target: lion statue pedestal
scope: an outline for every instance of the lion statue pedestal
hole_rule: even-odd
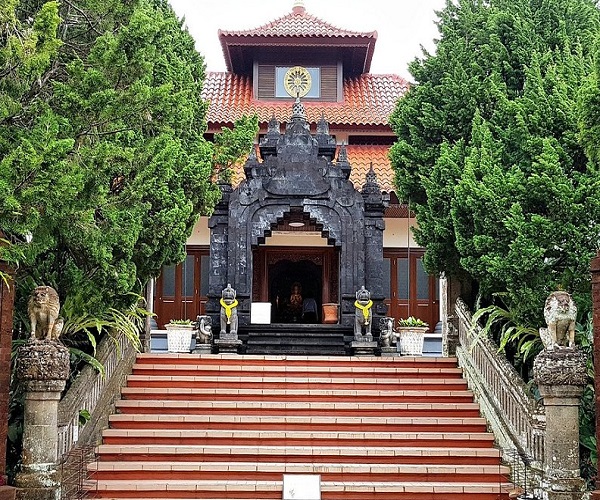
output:
[[[242,345],[242,341],[238,339],[238,315],[237,310],[238,302],[236,298],[236,292],[229,283],[226,288],[222,290],[220,302],[221,307],[220,314],[220,331],[219,338],[214,341],[216,348],[219,353],[238,353],[239,349]]]

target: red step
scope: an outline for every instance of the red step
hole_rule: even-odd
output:
[[[212,355],[206,356],[141,354],[116,406],[119,413],[110,417],[111,428],[104,432],[102,445],[98,447],[98,462],[90,465],[89,493],[95,498],[161,498],[246,499],[261,500],[281,498],[283,474],[319,474],[323,500],[456,499],[506,499],[508,469],[500,464],[499,454],[454,358],[370,358]]]

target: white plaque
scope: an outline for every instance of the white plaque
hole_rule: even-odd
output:
[[[321,500],[321,478],[320,474],[283,474],[283,500]]]
[[[271,324],[271,302],[252,302],[251,305],[251,324]]]

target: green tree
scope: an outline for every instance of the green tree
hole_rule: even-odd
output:
[[[203,58],[195,51],[193,41],[166,1],[100,2],[93,0],[69,1],[59,8],[58,2],[39,3],[12,0],[0,10],[0,200],[0,227],[13,245],[0,249],[0,257],[19,262],[17,281],[21,304],[34,283],[53,284],[62,296],[79,295],[86,313],[101,313],[111,307],[124,308],[150,277],[158,274],[162,265],[183,259],[185,243],[200,213],[209,213],[219,194],[212,181],[214,145],[204,139],[206,103],[199,98],[205,74]],[[228,148],[228,164],[250,151],[257,129],[256,119],[247,119],[227,135],[234,145]]]
[[[598,170],[589,164],[579,137],[577,106],[581,86],[592,70],[592,43],[600,27],[600,14],[593,0],[551,0],[546,2],[511,0],[448,2],[439,19],[440,36],[435,55],[427,54],[409,66],[416,81],[396,108],[390,120],[398,138],[390,152],[400,196],[416,211],[419,227],[415,233],[417,241],[426,248],[425,265],[430,272],[443,272],[462,280],[475,282],[484,300],[491,301],[494,293],[500,292],[519,321],[540,325],[544,300],[550,290],[560,286],[575,293],[582,310],[589,308],[589,263],[597,245],[600,225]]]

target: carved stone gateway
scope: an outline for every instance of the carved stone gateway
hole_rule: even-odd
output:
[[[246,178],[234,191],[229,185],[221,185],[222,197],[209,222],[211,234],[209,288],[207,310],[215,322],[218,318],[220,293],[229,282],[237,290],[239,323],[242,327],[249,323],[250,305],[253,299],[253,253],[282,221],[298,216],[310,222],[337,252],[338,264],[331,282],[322,284],[334,290],[324,303],[334,296],[340,306],[340,322],[349,327],[354,324],[355,292],[363,286],[370,289],[374,315],[378,318],[386,313],[386,307],[383,303],[383,254],[384,206],[382,194],[373,171],[369,173],[360,193],[349,180],[350,168],[343,145],[335,162],[336,141],[329,133],[328,126],[323,117],[318,124],[316,134],[311,135],[302,103],[297,98],[290,120],[281,134],[279,122],[274,118],[270,121],[267,134],[260,142],[261,161],[252,153],[244,167]]]

